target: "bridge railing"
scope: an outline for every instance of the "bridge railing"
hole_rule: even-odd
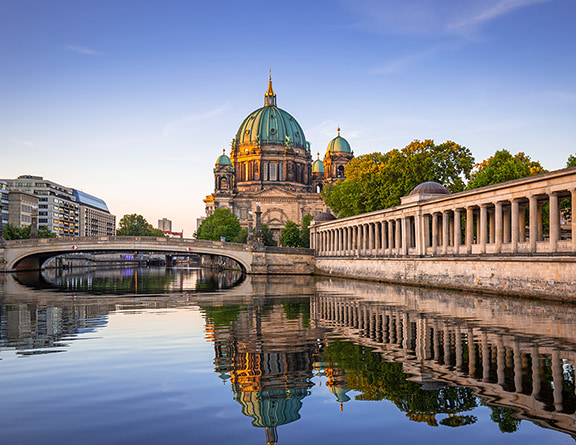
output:
[[[194,246],[208,248],[213,248],[216,244],[230,250],[239,250],[248,251],[252,248],[245,244],[212,241],[208,240],[201,240],[189,238],[182,239],[178,238],[156,237],[134,236],[97,236],[93,237],[69,237],[9,240],[5,240],[5,247],[23,247],[49,244],[90,243],[122,242],[127,243],[136,242],[172,246]]]

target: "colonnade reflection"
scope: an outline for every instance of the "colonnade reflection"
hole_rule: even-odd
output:
[[[387,290],[385,294],[352,298],[348,295],[331,296],[344,290],[331,282],[311,300],[311,316],[317,328],[328,329],[336,334],[381,354],[387,360],[402,363],[404,371],[423,384],[441,382],[471,387],[486,401],[516,410],[519,417],[572,434],[576,434],[576,405],[575,382],[576,344],[575,307],[543,304],[531,301],[491,299],[455,293],[395,287],[379,287]],[[357,287],[359,292],[363,289],[376,289],[364,283]]]

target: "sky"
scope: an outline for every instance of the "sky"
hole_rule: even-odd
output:
[[[198,217],[204,215],[204,198],[213,192],[213,170],[216,159],[230,144],[244,118],[263,105],[270,68],[278,106],[293,115],[303,128],[313,154],[323,155],[338,126],[356,155],[400,149],[414,140],[453,141],[470,149],[478,163],[501,149],[525,153],[549,170],[563,168],[569,155],[576,153],[576,0],[292,0],[288,1],[104,0],[0,0],[0,179],[32,174],[101,197],[118,220],[125,214],[140,213],[155,227],[159,218],[169,218],[174,230],[192,238]]]

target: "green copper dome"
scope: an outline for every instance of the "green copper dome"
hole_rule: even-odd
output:
[[[318,159],[312,163],[312,173],[324,173],[325,171],[323,163]]]
[[[352,151],[348,141],[340,136],[340,128],[338,128],[338,136],[330,141],[327,148],[327,153],[351,153]]]
[[[274,105],[267,105],[253,112],[244,120],[239,129],[236,136],[236,144],[240,145],[249,144],[273,145],[290,146],[303,149],[308,149],[308,145],[305,138],[304,132],[298,122],[287,112]]]
[[[232,163],[230,159],[226,154],[221,154],[223,155],[219,156],[216,162],[216,166],[232,166]]]
[[[309,145],[306,140],[301,126],[292,115],[276,106],[276,96],[272,88],[272,83],[270,78],[268,89],[265,95],[265,103],[263,107],[256,110],[246,117],[242,123],[238,131],[234,142],[238,146],[251,144],[262,145],[272,145],[289,146],[309,150]]]

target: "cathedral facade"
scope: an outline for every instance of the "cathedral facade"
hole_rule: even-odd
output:
[[[239,219],[242,227],[249,227],[258,206],[262,213],[262,223],[267,225],[277,238],[288,220],[301,224],[303,217],[308,214],[313,216],[328,210],[319,194],[325,183],[331,183],[344,178],[344,167],[353,156],[349,143],[339,135],[330,142],[323,162],[318,159],[313,162],[309,144],[302,128],[292,115],[278,107],[270,78],[264,98],[264,105],[247,116],[240,126],[232,142],[229,156],[224,152],[218,157],[214,170],[214,193],[205,198],[206,216],[210,216],[216,208],[229,208]]]

